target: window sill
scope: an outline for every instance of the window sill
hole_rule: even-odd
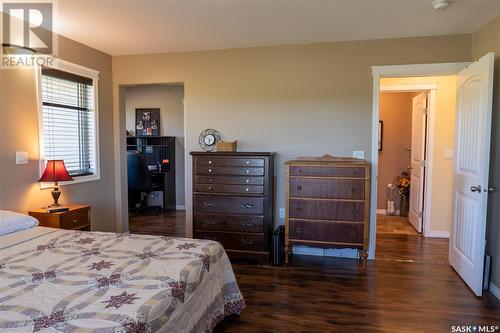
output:
[[[92,175],[75,177],[72,181],[69,181],[59,182],[59,186],[64,186],[83,183],[100,180],[100,176],[99,174],[96,174]],[[41,181],[40,185],[40,189],[54,188],[54,183],[42,183]]]

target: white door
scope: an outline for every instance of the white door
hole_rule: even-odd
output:
[[[492,102],[494,54],[490,53],[458,73],[457,85],[456,143],[456,158],[454,172],[454,206],[449,254],[450,264],[458,273],[474,292],[478,296],[482,295],[485,243],[486,220],[488,192],[488,176],[490,153],[490,142]]]
[[[425,147],[426,133],[426,120],[427,98],[427,93],[421,93],[413,98],[411,134],[411,156],[410,161],[411,165],[410,172],[410,177],[411,181],[409,203],[409,220],[413,227],[420,233],[422,232],[422,221],[424,186]]]

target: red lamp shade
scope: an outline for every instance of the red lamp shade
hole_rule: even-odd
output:
[[[69,174],[66,168],[63,160],[48,160],[45,170],[43,174],[39,180],[39,182],[52,182],[65,181],[69,181],[74,180]]]

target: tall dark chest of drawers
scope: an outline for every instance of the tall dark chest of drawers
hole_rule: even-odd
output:
[[[285,178],[286,191],[285,242],[286,264],[293,245],[302,245],[325,248],[354,248],[359,250],[360,257],[366,265],[369,234],[369,220],[370,170],[369,163],[363,160],[348,158],[338,158],[328,155],[318,158],[308,158],[293,160],[286,162]]]
[[[274,153],[260,152],[247,153],[243,152],[191,152],[193,159],[193,229],[195,238],[216,240],[223,245],[230,258],[240,258],[251,259],[263,262],[269,262],[270,241],[274,215],[273,203],[274,199],[273,179],[274,175]]]

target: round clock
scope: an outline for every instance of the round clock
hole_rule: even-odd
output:
[[[201,148],[206,151],[213,151],[216,147],[216,142],[220,141],[221,137],[218,131],[214,129],[206,129],[200,134],[199,139],[199,143]]]

